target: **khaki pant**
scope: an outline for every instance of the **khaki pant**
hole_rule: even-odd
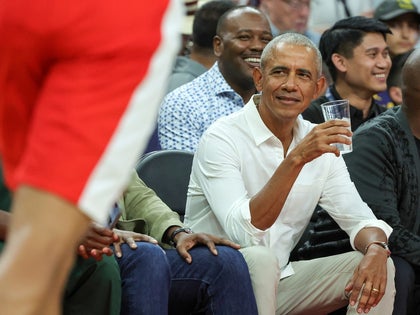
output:
[[[278,264],[274,265],[272,261],[277,261],[271,250],[267,248],[262,249],[257,246],[257,250],[253,247],[241,250],[248,264],[258,307],[259,315],[276,315],[297,314],[324,315],[335,310],[348,305],[348,300],[344,293],[344,288],[352,276],[354,271],[364,256],[360,253],[355,251],[311,260],[292,262],[292,266],[296,274],[278,281],[279,275]],[[388,258],[388,272],[386,292],[380,303],[369,311],[369,315],[392,315],[395,292],[394,276],[395,272],[392,260]],[[358,314],[355,307],[348,307],[347,315]],[[266,281],[265,285],[262,279]]]

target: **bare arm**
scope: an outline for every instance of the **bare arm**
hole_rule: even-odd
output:
[[[350,140],[340,135],[344,135],[351,136],[351,132],[345,127],[349,125],[346,121],[332,120],[317,126],[289,153],[281,164],[280,164],[271,178],[263,188],[255,195],[250,199],[251,222],[256,227],[263,230],[268,228],[273,224],[280,213],[291,189],[304,165],[325,153],[334,153],[337,157],[340,154],[337,148],[329,144],[339,142],[350,144]]]
[[[378,241],[383,242],[387,242],[387,237],[383,230],[373,227],[369,227],[371,228],[365,228],[360,231],[359,232],[356,236],[354,242],[355,246],[358,250],[364,254],[366,254],[365,250],[367,246],[373,242]],[[368,251],[374,251],[374,248],[379,249],[384,253],[387,251],[383,248],[378,246],[369,246]]]

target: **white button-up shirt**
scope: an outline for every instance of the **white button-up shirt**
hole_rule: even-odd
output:
[[[370,208],[363,202],[350,178],[343,158],[330,153],[324,154],[305,165],[297,178],[275,223],[265,231],[252,226],[249,204],[250,198],[260,191],[284,159],[284,153],[281,141],[273,135],[261,119],[254,102],[259,103],[259,96],[255,95],[243,109],[217,121],[204,133],[194,157],[186,207],[185,224],[191,227],[194,231],[211,233],[225,237],[237,242],[243,247],[261,245],[271,247],[277,255],[283,278],[294,273],[288,264],[290,253],[301,237],[317,204],[324,208],[349,236],[353,249],[355,235],[364,227],[380,227],[388,237],[393,229],[383,221],[377,220]],[[293,150],[297,145],[315,125],[305,120],[298,118],[293,131],[293,140],[288,151]]]

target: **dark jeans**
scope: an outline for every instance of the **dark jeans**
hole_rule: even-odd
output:
[[[230,315],[234,314],[257,315],[257,309],[247,266],[241,253],[229,247],[217,246],[218,256],[212,255],[208,248],[201,246],[191,249],[192,263],[188,264],[180,257],[175,249],[163,251],[160,247],[149,243],[137,242],[138,248],[134,250],[130,249],[125,243],[122,247],[123,255],[118,261],[120,268],[122,283],[122,308],[121,315],[132,315],[151,314],[155,315],[168,314],[212,314],[216,315],[223,314]]]
[[[414,309],[414,299],[415,277],[415,273],[411,265],[407,261],[400,257],[396,256],[390,256],[393,260],[396,272],[395,275],[395,279],[396,293],[395,297],[393,315],[407,315],[405,314],[417,315]]]

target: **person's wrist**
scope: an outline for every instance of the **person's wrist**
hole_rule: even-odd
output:
[[[181,227],[176,229],[170,234],[169,243],[169,244],[175,247],[176,247],[177,241],[181,234],[192,234],[193,232],[190,228],[186,227]]]
[[[382,241],[373,241],[369,243],[368,243],[365,248],[364,253],[366,254],[371,247],[374,246],[377,248],[381,248],[386,251],[387,257],[390,257],[391,253],[390,249],[389,248],[387,243]]]
[[[170,245],[170,238],[172,233],[177,229],[183,227],[181,226],[171,226],[167,228],[162,239],[162,242]]]

